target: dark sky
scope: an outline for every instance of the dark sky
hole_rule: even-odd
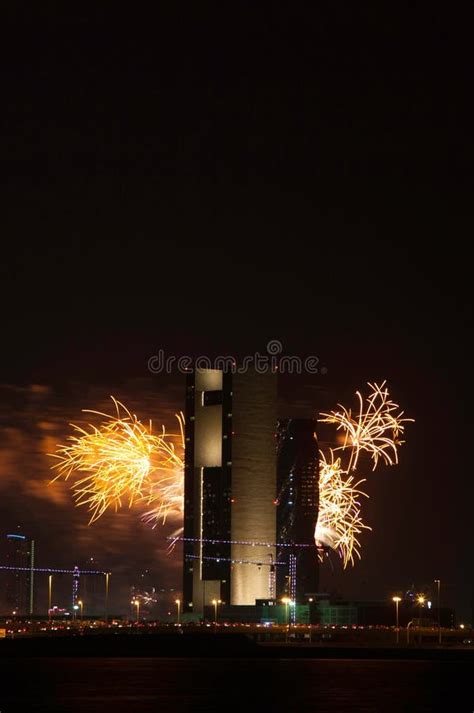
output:
[[[141,417],[167,422],[182,404],[179,378],[153,378],[146,361],[161,348],[171,355],[263,352],[269,339],[279,339],[288,354],[316,354],[328,371],[309,392],[317,410],[347,398],[368,380],[388,379],[395,398],[417,422],[409,427],[398,470],[383,470],[371,480],[367,519],[375,530],[364,537],[364,559],[342,577],[325,572],[322,579],[350,596],[383,597],[395,589],[441,577],[446,598],[466,617],[472,592],[471,376],[472,270],[468,249],[472,234],[472,133],[467,111],[470,97],[467,19],[416,4],[409,13],[339,4],[331,9],[261,9],[247,2],[233,8],[202,5],[150,17],[130,6],[126,15],[69,9],[67,17],[44,6],[31,14],[7,11],[3,22],[2,99],[1,381],[2,385],[0,517],[10,527],[14,521],[35,532],[42,559],[74,563],[90,553],[123,569],[124,582],[143,567],[155,568],[166,586],[179,586],[178,567],[155,552],[166,546],[127,514],[107,517],[92,534],[65,496],[42,497],[40,484],[48,478],[43,441],[50,434],[61,441],[82,408],[103,406],[111,392],[131,404]],[[67,552],[59,553],[56,541],[62,536]]]

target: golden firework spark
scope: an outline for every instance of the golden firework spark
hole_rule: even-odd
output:
[[[58,470],[57,478],[63,477],[67,480],[72,475],[76,477],[72,487],[76,505],[86,505],[91,513],[90,524],[112,507],[116,512],[126,502],[130,508],[137,500],[157,503],[162,517],[178,506],[177,488],[172,487],[172,478],[182,480],[176,473],[176,464],[182,461],[175,452],[172,439],[163,429],[160,435],[153,434],[151,420],[147,427],[120,402],[112,397],[116,410],[115,415],[89,410],[84,411],[105,418],[98,426],[89,424],[88,429],[71,424],[76,434],[69,437],[67,445],[59,445],[56,454],[50,454],[60,460],[53,468]],[[84,477],[76,478],[80,473],[87,473]]]
[[[399,406],[391,400],[385,381],[380,385],[368,383],[372,393],[366,399],[365,411],[363,398],[360,392],[356,392],[359,402],[359,409],[357,415],[353,415],[351,410],[339,404],[340,410],[322,414],[322,422],[334,424],[345,433],[343,445],[330,450],[330,461],[320,450],[319,491],[319,511],[315,534],[315,539],[317,547],[327,547],[338,551],[346,567],[349,562],[354,563],[354,555],[360,559],[360,544],[358,537],[362,530],[371,528],[364,524],[360,512],[359,496],[369,497],[359,487],[366,479],[355,482],[352,473],[357,469],[360,453],[364,451],[370,454],[373,464],[372,470],[376,469],[380,460],[389,466],[398,462],[397,447],[404,442],[399,439],[404,430],[404,423],[414,419],[403,418],[403,412],[399,410]],[[343,457],[347,459],[346,465],[341,464]]]
[[[147,499],[147,504],[154,504],[153,508],[145,513],[141,519],[155,528],[160,522],[164,523],[169,514],[183,515],[184,507],[184,416],[181,412],[176,415],[179,425],[179,434],[167,434],[163,426],[162,435],[158,450],[160,457],[160,464],[157,469],[163,473],[152,484],[151,491]]]
[[[359,457],[361,451],[366,451],[370,454],[373,461],[373,471],[377,467],[380,457],[388,466],[398,462],[397,446],[403,443],[400,437],[404,431],[404,423],[414,419],[403,418],[404,412],[399,410],[399,406],[391,400],[385,381],[380,385],[368,383],[372,392],[366,400],[366,405],[364,411],[364,400],[360,392],[356,392],[359,402],[359,412],[354,416],[351,410],[339,404],[340,410],[322,414],[321,422],[331,423],[344,432],[344,444],[335,450],[351,449],[348,471],[356,470]]]
[[[334,458],[334,451],[330,450],[331,458],[328,462],[323,452],[320,453],[319,488],[319,508],[318,519],[315,534],[315,540],[318,547],[328,547],[338,552],[342,558],[345,568],[350,561],[354,565],[354,556],[360,557],[360,543],[356,537],[365,529],[372,529],[363,523],[360,512],[359,496],[369,497],[359,487],[365,480],[354,481],[353,477],[347,475],[347,471],[343,470],[340,458]]]

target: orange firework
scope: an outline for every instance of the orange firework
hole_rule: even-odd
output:
[[[129,508],[137,501],[154,502],[164,520],[170,511],[179,510],[178,501],[179,486],[182,492],[182,473],[178,472],[177,465],[183,461],[174,450],[173,437],[166,434],[164,427],[159,435],[153,434],[151,421],[146,426],[121,403],[112,397],[116,410],[115,415],[88,410],[84,411],[105,418],[98,426],[91,425],[86,429],[71,423],[76,435],[69,436],[67,445],[59,445],[56,453],[51,455],[60,460],[54,467],[58,472],[56,478],[75,478],[72,488],[76,505],[86,505],[91,513],[90,523],[95,521],[111,507],[116,511],[127,503]]]

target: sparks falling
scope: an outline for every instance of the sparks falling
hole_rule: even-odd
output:
[[[164,428],[157,436],[152,431],[152,424],[145,425],[121,403],[112,397],[116,411],[115,415],[88,410],[84,411],[104,419],[98,426],[90,424],[86,429],[71,423],[75,435],[69,436],[67,445],[59,445],[56,453],[51,455],[60,461],[52,467],[58,471],[56,478],[73,479],[72,491],[77,506],[86,506],[91,514],[90,524],[110,509],[117,510],[125,505],[131,506],[138,501],[153,504],[156,516],[164,521],[170,512],[181,511],[183,483],[182,470],[182,459],[176,451],[173,434],[167,434]],[[180,426],[182,438],[182,416],[180,416]]]
[[[184,511],[184,462],[183,458],[184,452],[184,416],[181,411],[176,417],[179,425],[179,434],[167,434],[163,429],[158,451],[161,457],[158,477],[152,484],[151,490],[147,500],[148,505],[153,505],[152,509],[145,512],[141,520],[155,528],[160,522],[164,524],[168,515],[172,513],[181,515]]]
[[[334,458],[334,451],[330,450],[331,460],[327,462],[323,452],[320,452],[319,485],[319,510],[315,536],[316,544],[320,547],[327,547],[339,552],[345,567],[350,563],[354,564],[354,556],[360,557],[360,543],[357,537],[364,529],[372,529],[364,524],[361,517],[359,497],[369,497],[359,487],[365,480],[354,481],[353,476],[348,476],[347,472],[343,470],[340,458]]]
[[[392,465],[398,462],[397,446],[403,443],[400,438],[404,431],[404,423],[414,419],[403,418],[404,412],[399,410],[399,406],[390,399],[385,380],[381,385],[367,383],[372,392],[366,400],[366,405],[364,409],[364,400],[360,392],[355,392],[359,402],[359,409],[357,414],[353,415],[351,410],[339,404],[340,410],[322,414],[321,422],[336,424],[338,430],[344,431],[344,444],[335,450],[344,451],[350,447],[350,456],[348,466],[348,471],[355,471],[361,451],[365,451],[369,453],[373,462],[373,470],[375,470],[380,459],[388,465]]]
[[[354,416],[351,410],[339,404],[339,410],[323,413],[321,422],[335,424],[344,434],[344,444],[331,450],[329,460],[320,450],[319,491],[319,513],[315,533],[315,540],[318,548],[330,548],[338,552],[346,568],[349,563],[354,564],[354,555],[360,559],[360,544],[358,537],[362,530],[371,528],[364,524],[360,512],[360,497],[369,497],[359,487],[366,479],[355,481],[353,474],[357,469],[361,452],[368,453],[373,463],[372,470],[376,469],[380,461],[388,465],[395,465],[398,461],[397,447],[404,443],[400,438],[404,431],[404,423],[413,420],[404,417],[397,404],[390,399],[385,380],[381,385],[368,383],[371,393],[365,402],[360,392],[356,392],[359,403],[358,412]]]

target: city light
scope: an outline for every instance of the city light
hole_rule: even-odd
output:
[[[391,600],[395,603],[396,611],[396,643],[399,644],[399,604],[401,600],[401,597],[397,596],[393,596]]]

